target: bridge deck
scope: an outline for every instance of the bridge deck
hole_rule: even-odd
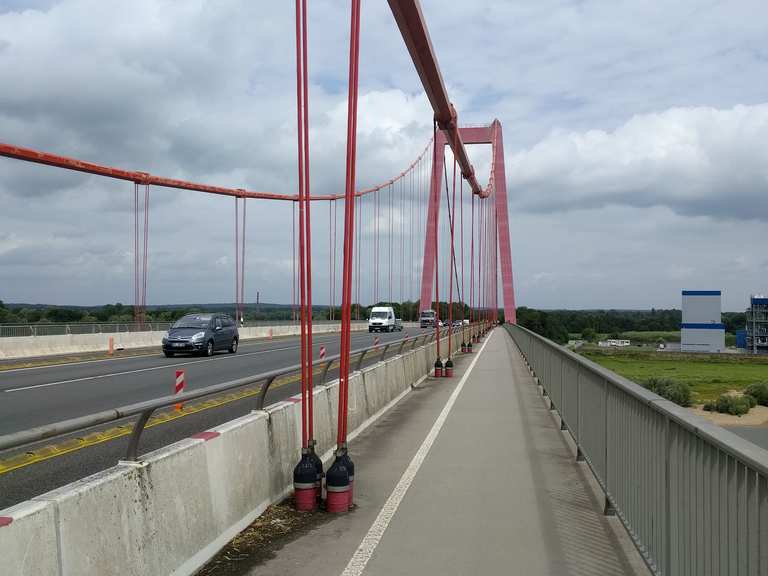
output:
[[[415,574],[524,574],[528,576],[562,574],[594,575],[647,574],[647,570],[616,518],[602,516],[602,503],[584,464],[576,464],[572,451],[541,397],[509,335],[499,328],[490,335],[472,367],[468,356],[459,360],[454,380],[429,380],[354,442],[352,456],[357,465],[356,498],[359,507],[352,513],[328,521],[282,547],[273,557],[252,568],[251,574],[305,574],[322,575],[357,574],[378,575]]]

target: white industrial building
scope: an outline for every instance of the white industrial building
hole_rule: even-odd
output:
[[[725,326],[722,322],[721,311],[721,291],[707,290],[682,290],[682,297],[681,352],[702,352],[717,353],[725,350]]]

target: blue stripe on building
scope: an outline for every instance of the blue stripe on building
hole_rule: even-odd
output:
[[[681,323],[680,326],[681,329],[706,329],[721,330],[725,330],[725,324],[721,323]]]
[[[682,293],[683,296],[721,296],[721,290],[712,291],[702,290],[683,290]]]

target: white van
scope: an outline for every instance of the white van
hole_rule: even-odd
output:
[[[401,320],[395,317],[394,309],[391,307],[373,307],[370,316],[368,323],[369,332],[379,331],[390,332],[397,330],[402,330],[402,325]]]

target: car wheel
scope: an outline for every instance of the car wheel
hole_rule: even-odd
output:
[[[205,352],[206,357],[207,356],[213,356],[214,350],[214,343],[211,339],[207,344]]]
[[[373,332],[373,328],[369,327],[369,333],[372,333]]]
[[[165,357],[170,358],[174,357],[174,353],[172,352],[164,351],[164,353]]]
[[[228,351],[233,354],[237,352],[238,346],[238,340],[236,337],[232,342],[230,347]]]

